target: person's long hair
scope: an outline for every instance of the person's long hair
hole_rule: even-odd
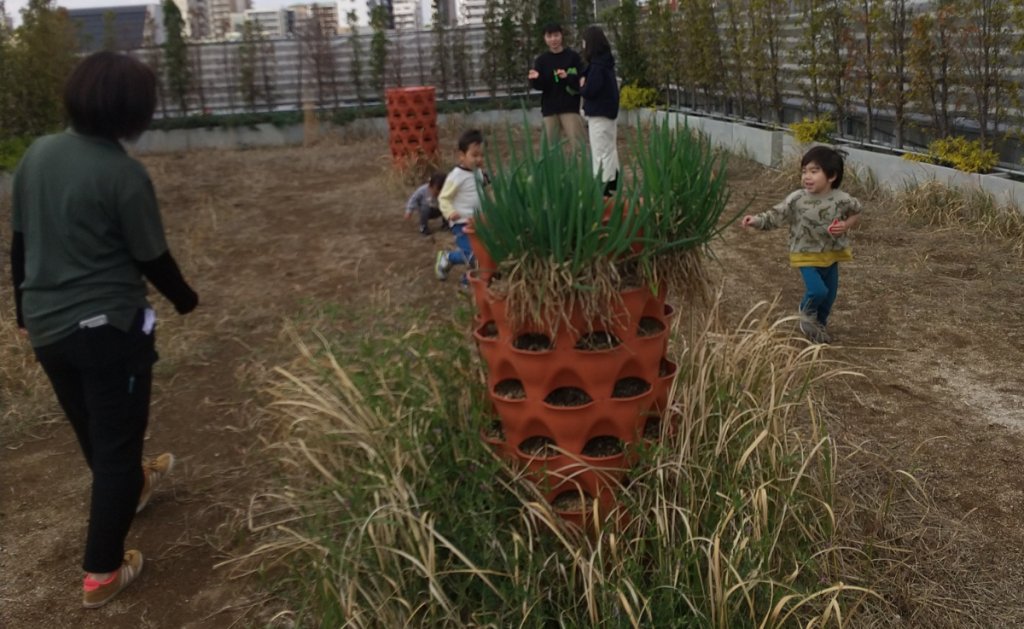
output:
[[[611,46],[604,32],[600,27],[592,25],[586,28],[582,35],[583,48],[582,51],[582,56],[585,61],[589,63],[592,59],[607,53],[611,53]]]

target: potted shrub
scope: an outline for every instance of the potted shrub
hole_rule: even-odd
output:
[[[490,160],[491,185],[484,195],[472,242],[477,255],[489,261],[490,269],[471,278],[478,312],[474,336],[488,371],[488,396],[500,420],[485,431],[485,439],[501,454],[524,468],[558,512],[580,523],[596,502],[606,514],[615,504],[615,490],[632,463],[631,448],[659,425],[676,367],[665,359],[674,309],[665,303],[668,286],[678,293],[702,284],[703,273],[699,253],[716,233],[728,196],[723,180],[715,176],[724,166],[705,142],[684,129],[670,129],[667,122],[640,135],[634,145],[634,160],[617,196],[605,200],[601,178],[594,173],[587,153],[566,151],[542,138],[538,148],[528,139],[518,148],[512,141],[509,158]]]

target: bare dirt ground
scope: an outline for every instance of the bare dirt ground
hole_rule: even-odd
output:
[[[370,314],[449,318],[461,299],[453,282],[440,286],[431,273],[432,253],[451,238],[422,239],[400,213],[410,187],[388,171],[385,145],[379,139],[329,142],[313,148],[200,153],[145,158],[160,196],[172,248],[202,297],[199,310],[182,319],[160,298],[159,362],[147,452],[174,451],[181,464],[134,525],[128,543],[146,553],[147,566],[139,582],[101,610],[80,609],[80,557],[87,511],[88,473],[72,436],[13,329],[5,290],[0,348],[0,427],[0,627],[229,627],[261,624],[273,603],[270,584],[252,577],[232,579],[231,567],[217,564],[250,548],[241,516],[252,498],[267,489],[275,465],[259,440],[269,429],[260,410],[260,389],[271,366],[293,359],[295,351],[281,332],[289,320],[328,309],[338,330],[356,335]],[[864,374],[835,383],[829,394],[830,425],[844,451],[870,452],[882,466],[911,472],[935,499],[932,525],[957,530],[959,560],[987,586],[994,624],[975,617],[980,626],[1024,626],[1024,377],[1019,370],[1024,333],[1024,295],[1019,289],[1024,263],[1005,246],[953,231],[924,230],[908,224],[885,205],[867,204],[866,219],[855,237],[855,261],[844,267],[832,328],[838,342],[826,355]],[[735,323],[751,305],[778,297],[795,310],[802,289],[798,274],[786,266],[784,232],[748,233],[732,228],[715,247],[719,260],[713,271],[723,289],[727,317]],[[735,202],[761,209],[783,197],[792,185],[756,166],[736,162],[730,170]]]

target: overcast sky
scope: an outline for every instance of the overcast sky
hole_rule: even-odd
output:
[[[57,0],[58,5],[68,9],[149,4],[158,4],[160,0]],[[8,14],[14,17],[15,21],[20,23],[20,11],[27,4],[28,0],[6,0],[6,9]],[[274,8],[296,3],[300,0],[253,0],[253,8]]]

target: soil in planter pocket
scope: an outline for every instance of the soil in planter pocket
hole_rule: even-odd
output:
[[[526,393],[521,381],[517,379],[506,379],[496,383],[494,391],[496,395],[505,399],[514,400],[521,400],[526,398]]]
[[[653,317],[642,317],[638,323],[637,334],[640,337],[648,337],[653,336],[661,332],[665,329],[665,325],[660,321]]]
[[[652,386],[643,379],[634,377],[628,377],[618,380],[615,384],[612,395],[613,398],[629,398],[638,396],[647,392]]]
[[[594,331],[581,336],[574,348],[578,350],[589,351],[598,351],[611,349],[621,344],[621,341],[614,335],[605,331]]]
[[[498,330],[495,321],[487,321],[481,329],[480,333],[482,337],[489,338],[496,338],[498,335]]]
[[[582,451],[582,455],[593,458],[608,457],[617,455],[622,453],[623,449],[622,443],[618,438],[611,436],[600,436],[591,439],[586,443]]]
[[[552,503],[552,508],[557,511],[562,512],[578,513],[584,511],[588,501],[586,496],[577,491],[567,491],[556,496]]]
[[[549,405],[561,407],[570,407],[586,405],[592,401],[591,397],[585,390],[575,387],[560,387],[550,392],[544,400]]]
[[[519,446],[519,450],[527,455],[535,457],[547,458],[557,456],[559,453],[557,449],[556,444],[552,439],[540,436],[526,438]]]
[[[661,430],[661,418],[649,418],[645,424],[643,434],[643,438],[649,440],[656,440],[660,438]]]
[[[484,434],[486,438],[502,441],[506,440],[500,420],[493,420],[484,431]]]
[[[664,377],[670,375],[672,372],[672,365],[668,360],[662,359],[659,366],[659,377]]]
[[[517,336],[512,343],[515,348],[520,350],[538,352],[552,349],[552,340],[547,335],[536,333],[528,333]]]

